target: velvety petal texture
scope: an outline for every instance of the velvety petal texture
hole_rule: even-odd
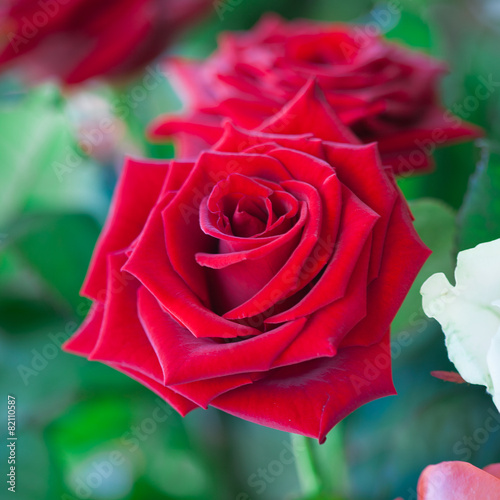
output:
[[[482,136],[480,129],[461,120],[444,109],[440,102],[438,86],[447,69],[442,63],[427,56],[367,34],[354,25],[321,23],[302,20],[286,21],[273,14],[266,14],[254,28],[246,32],[226,32],[220,38],[217,50],[207,59],[200,61],[178,59],[168,62],[168,73],[176,76],[181,97],[187,108],[185,116],[162,116],[149,127],[152,139],[161,141],[174,136],[182,156],[187,157],[216,142],[222,134],[221,125],[225,116],[243,128],[270,127],[280,134],[283,127],[293,134],[314,130],[317,137],[338,142],[361,143],[378,142],[383,163],[392,167],[395,173],[406,175],[433,167],[432,153],[437,147]],[[315,80],[324,93],[328,109],[317,100],[303,95],[291,105],[287,105],[310,80]],[[294,128],[280,116],[285,105],[285,114],[301,115],[302,120],[294,122]],[[195,135],[196,142],[187,138]]]
[[[330,429],[350,412],[373,399],[393,394],[389,326],[429,252],[415,233],[409,208],[395,185],[391,169],[383,167],[375,144],[347,144],[343,130],[318,86],[308,83],[281,114],[254,131],[225,122],[219,142],[193,160],[163,162],[128,160],[116,190],[108,221],[97,244],[82,293],[94,300],[92,311],[80,330],[66,344],[65,349],[111,365],[149,387],[183,414],[197,407],[212,406],[252,422],[325,440]],[[305,125],[302,115],[307,107],[319,115]]]
[[[0,7],[0,70],[20,62],[23,69],[28,69],[31,78],[55,77],[67,84],[77,84],[94,77],[104,76],[109,78],[130,75],[138,71],[162,52],[182,26],[201,14],[212,4],[206,0],[64,0],[36,2],[32,0],[5,0]],[[159,76],[153,70],[144,86],[152,85]]]

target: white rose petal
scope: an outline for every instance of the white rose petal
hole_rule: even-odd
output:
[[[439,321],[445,334],[449,357],[463,378],[470,383],[484,385],[493,396],[495,403],[500,410],[500,239],[499,239],[459,253],[455,273],[456,287],[450,284],[444,274],[440,273],[431,276],[421,288],[424,312]]]

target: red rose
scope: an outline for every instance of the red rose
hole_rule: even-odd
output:
[[[468,463],[457,461],[455,462],[445,462],[435,465],[429,466],[423,471],[418,483],[418,500],[498,500],[500,497],[500,464],[493,464],[488,466],[483,470],[479,469]]]
[[[183,415],[194,408],[210,405],[253,422],[322,439],[336,423],[359,406],[378,397],[394,394],[390,363],[389,326],[428,253],[413,228],[410,213],[388,170],[381,166],[376,146],[331,143],[342,134],[316,86],[308,86],[272,123],[258,131],[244,131],[227,122],[222,140],[211,150],[203,152],[196,161],[128,161],[115,195],[112,210],[95,252],[83,293],[94,300],[92,311],[82,328],[66,345],[66,349],[106,363],[132,376],[162,396]]]
[[[84,0],[8,0],[0,8],[0,49],[0,68],[8,67],[20,59],[29,63],[30,70],[37,76],[55,76],[69,84],[75,84],[96,76],[116,77],[132,73],[140,69],[151,60],[160,54],[179,28],[211,4],[208,0],[108,0],[104,1]]]
[[[221,135],[220,127],[221,117],[229,117],[240,127],[253,128],[278,111],[311,78],[316,78],[342,123],[350,129],[352,141],[365,143],[378,142],[384,164],[393,166],[396,173],[406,173],[428,168],[432,163],[432,153],[436,147],[480,136],[482,131],[444,110],[439,101],[438,84],[445,71],[443,64],[424,55],[387,42],[380,38],[367,36],[362,28],[344,24],[324,24],[312,21],[286,22],[273,15],[265,17],[252,31],[224,34],[220,40],[219,47],[211,57],[202,61],[175,60],[170,65],[171,71],[180,82],[180,90],[190,110],[187,117],[162,117],[153,124],[150,135],[158,140],[179,133],[194,133],[204,139],[203,147],[216,142]]]

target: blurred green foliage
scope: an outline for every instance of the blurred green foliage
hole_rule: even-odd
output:
[[[164,408],[154,394],[110,368],[63,353],[59,345],[74,332],[89,306],[78,294],[95,243],[107,211],[114,174],[108,162],[86,156],[79,148],[64,96],[51,85],[29,90],[7,76],[0,83],[0,366],[2,394],[15,394],[18,401],[18,500],[73,499],[269,499],[300,498],[300,484],[294,463],[280,463],[280,455],[293,447],[287,434],[250,424],[212,410],[195,413],[184,419]],[[217,1],[211,17],[185,35],[172,52],[202,58],[214,48],[219,31],[250,28],[267,9],[291,17],[375,23],[391,39],[425,51],[450,63],[450,74],[443,84],[444,104],[485,129],[489,140],[481,145],[465,144],[437,151],[435,173],[400,180],[400,187],[412,203],[417,229],[434,254],[424,268],[394,324],[394,377],[399,396],[378,401],[359,409],[333,430],[324,446],[311,445],[322,487],[308,498],[337,500],[411,498],[420,472],[427,464],[445,460],[468,460],[479,466],[500,461],[499,436],[493,435],[484,443],[467,447],[462,441],[483,426],[493,404],[481,388],[448,384],[430,377],[430,370],[451,370],[439,325],[423,316],[417,287],[436,270],[451,274],[457,250],[500,236],[499,214],[500,164],[500,92],[495,91],[467,112],[464,99],[473,94],[480,78],[500,79],[498,56],[500,14],[496,0],[399,0],[400,14],[384,21],[385,1],[358,0],[345,1],[245,0],[228,2],[223,14]],[[144,126],[159,113],[175,109],[180,104],[165,80],[142,102],[122,116],[135,147],[150,157],[171,157],[173,148],[153,145],[144,140]],[[90,89],[106,99],[115,112],[123,94],[129,92],[140,80],[120,89]],[[154,420],[160,408],[167,417],[163,422]]]

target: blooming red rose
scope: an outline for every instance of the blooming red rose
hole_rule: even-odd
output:
[[[162,51],[181,26],[203,11],[211,3],[207,0],[46,0],[7,0],[0,8],[0,68],[5,68],[19,61],[26,62],[36,76],[56,76],[66,83],[73,84],[98,76],[116,77],[132,73],[140,69]]]
[[[251,32],[225,33],[220,40],[219,47],[211,57],[202,61],[174,60],[169,65],[170,72],[180,83],[179,88],[187,103],[189,113],[184,117],[163,116],[151,126],[151,136],[157,140],[180,133],[194,133],[205,140],[202,147],[216,142],[221,136],[221,117],[229,117],[240,127],[253,128],[278,111],[310,78],[315,78],[325,92],[328,100],[343,124],[350,129],[351,142],[378,142],[384,164],[392,165],[396,173],[405,173],[428,168],[432,161],[432,153],[436,147],[482,135],[480,130],[446,111],[439,102],[438,84],[445,71],[443,64],[429,57],[364,33],[362,28],[344,24],[324,24],[312,21],[284,21],[274,15],[267,15]]]
[[[468,463],[459,461],[453,462],[443,462],[436,465],[429,466],[423,471],[418,483],[417,491],[419,500],[498,500],[500,497],[500,464],[493,464],[488,466],[483,470],[479,469]]]
[[[279,115],[260,131],[246,131],[226,122],[222,139],[195,161],[128,161],[116,192],[111,213],[95,251],[83,293],[95,301],[91,313],[81,329],[64,347],[68,350],[109,364],[152,388],[183,414],[197,407],[212,406],[259,424],[324,439],[330,428],[360,405],[393,392],[389,338],[390,323],[429,252],[414,231],[408,207],[395,185],[391,172],[382,166],[375,145],[352,145],[333,142],[343,136],[317,86],[310,85]]]

